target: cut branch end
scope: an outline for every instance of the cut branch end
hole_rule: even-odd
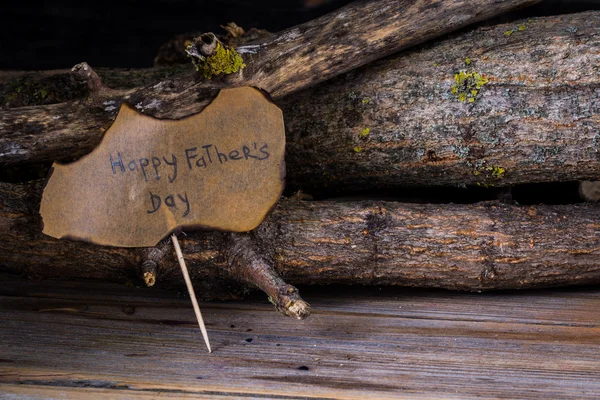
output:
[[[192,62],[197,71],[203,75],[206,79],[210,79],[214,76],[229,75],[237,72],[246,67],[243,59],[239,53],[234,49],[220,42],[213,33],[206,33],[194,39],[187,47],[185,51],[192,60]]]
[[[287,316],[302,320],[310,315],[310,305],[300,297],[298,289],[291,285],[286,285],[278,289],[279,295],[274,299],[270,297],[269,299],[275,306],[279,312]]]
[[[83,62],[76,65],[71,69],[71,73],[75,81],[86,84],[88,88],[91,93],[95,93],[100,91],[105,88],[98,74],[85,62]]]
[[[262,290],[269,296],[269,300],[279,312],[285,315],[299,319],[304,319],[310,315],[310,305],[300,297],[299,292],[297,288],[287,283],[280,277],[271,264],[264,259],[257,247],[248,234],[231,234],[228,256],[229,266],[231,275],[235,278],[255,286]]]

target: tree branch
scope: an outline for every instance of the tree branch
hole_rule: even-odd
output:
[[[271,263],[266,261],[263,256],[257,250],[256,245],[252,240],[249,234],[240,234],[232,233],[226,249],[226,256],[228,261],[229,273],[239,281],[248,283],[259,288],[269,296],[269,300],[274,304],[277,310],[285,315],[300,319],[306,318],[310,313],[310,305],[299,296],[298,289],[284,282],[274,269]]]
[[[102,134],[113,120],[122,101],[131,103],[141,112],[160,118],[177,119],[200,112],[210,101],[218,89],[228,86],[254,85],[267,91],[276,99],[288,94],[308,87],[382,57],[467,25],[537,1],[533,0],[475,0],[467,2],[455,0],[418,0],[401,2],[394,0],[372,0],[353,3],[328,15],[276,34],[268,41],[243,46],[237,49],[247,66],[239,73],[212,80],[201,79],[191,70],[175,74],[159,81],[154,80],[142,86],[97,93],[85,101],[73,100],[60,104],[4,110],[0,116],[0,164],[37,163],[56,160],[66,160],[86,154],[98,143]],[[13,86],[9,78],[4,99]]]
[[[279,101],[284,112],[287,134],[288,189],[315,194],[355,188],[378,190],[401,185],[509,185],[523,183],[577,180],[600,180],[600,142],[598,92],[600,85],[596,54],[600,48],[600,35],[595,27],[600,24],[600,12],[548,17],[478,29],[453,36],[416,50],[374,63],[362,69]],[[21,123],[21,131],[6,137],[5,143],[11,143],[7,157],[22,162],[34,157],[45,160],[92,150],[101,135],[89,134],[94,120],[71,112],[66,104],[21,108],[16,110],[22,118],[42,121],[40,125]],[[456,75],[462,71],[480,73],[489,81],[479,91],[473,102],[461,101],[452,92]],[[144,80],[144,76],[130,77],[131,72],[119,71],[105,76]],[[52,108],[62,117],[55,119],[46,112]],[[145,74],[157,74],[157,70],[148,70]],[[107,110],[116,106],[100,104]]]

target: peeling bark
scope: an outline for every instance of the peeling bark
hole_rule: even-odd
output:
[[[257,287],[267,294],[278,311],[285,315],[301,319],[306,318],[310,313],[310,305],[300,297],[298,289],[293,286],[286,283],[275,270],[272,264],[266,260],[263,255],[258,252],[255,244],[250,235],[232,233],[226,247],[225,252],[228,268],[228,272],[239,281],[247,283]]]

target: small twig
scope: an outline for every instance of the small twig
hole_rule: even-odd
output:
[[[90,93],[96,93],[106,89],[103,84],[101,79],[98,75],[85,61],[74,66],[71,70],[71,74],[74,79],[79,82],[84,83],[88,86]]]
[[[168,240],[165,239],[155,246],[148,248],[140,248],[139,251],[141,261],[140,268],[140,274],[147,287],[151,287],[156,284],[159,274],[159,269],[169,270],[168,264],[172,262],[171,258],[172,256],[171,245]]]
[[[232,233],[229,245],[228,257],[230,272],[235,278],[244,281],[253,285],[265,292],[268,296],[270,301],[281,314],[299,319],[304,319],[310,315],[310,305],[300,297],[299,292],[297,288],[285,282],[278,274],[270,263],[264,259],[256,249],[256,246],[248,234],[242,234]]]
[[[181,250],[178,240],[174,233],[171,237],[173,242],[177,256],[178,261],[181,268],[188,291],[200,329],[209,352],[210,353],[212,352],[203,318],[198,304],[192,284]]]

